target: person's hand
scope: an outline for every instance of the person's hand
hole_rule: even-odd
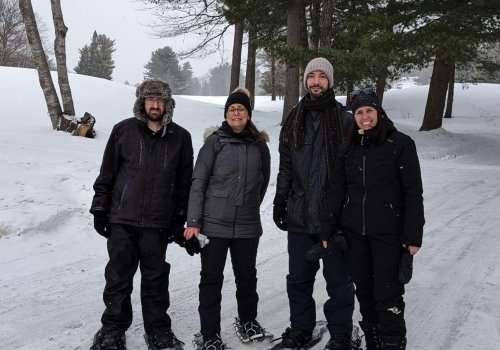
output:
[[[419,252],[420,247],[416,246],[407,246],[404,244],[403,243],[403,247],[409,251],[409,252],[412,256],[416,254],[417,254],[418,250]]]
[[[281,205],[274,205],[273,210],[273,219],[276,225],[280,230],[287,231],[286,214],[286,207],[285,207]]]
[[[187,227],[184,231],[184,238],[187,240],[191,239],[194,236],[198,237],[198,236],[200,233],[200,228],[196,227]]]
[[[106,238],[109,238],[110,234],[110,229],[109,218],[107,213],[103,211],[97,211],[93,213],[94,217],[94,229],[95,229],[97,233]]]

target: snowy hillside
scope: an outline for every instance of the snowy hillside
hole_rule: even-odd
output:
[[[93,193],[92,186],[98,172],[105,143],[113,125],[124,118],[132,116],[135,88],[105,80],[82,76],[69,75],[78,117],[87,111],[96,117],[97,138],[92,140],[52,131],[36,72],[32,70],[0,67],[0,184],[0,349],[89,349],[94,332],[99,328],[103,307],[104,267],[107,261],[105,240],[93,230],[92,218],[88,211]],[[463,89],[457,84],[453,118],[446,120],[442,129],[424,133],[417,131],[422,121],[428,87],[420,86],[388,91],[384,99],[384,107],[399,129],[413,137],[417,144],[423,173],[426,222],[423,247],[415,258],[414,277],[407,289],[408,350],[434,350],[498,349],[500,336],[500,85],[482,84]],[[259,128],[267,130],[271,138],[272,173],[269,189],[261,209],[264,229],[258,256],[259,321],[269,330],[279,336],[288,324],[288,305],[285,286],[287,270],[286,236],[273,225],[272,207],[279,156],[277,150],[282,101],[273,102],[267,97],[258,97],[253,119]],[[170,288],[173,329],[179,338],[188,344],[199,329],[198,304],[199,256],[191,257],[176,245],[168,247],[167,259],[172,265]],[[222,122],[224,98],[175,96],[177,104],[173,119],[191,132],[196,153],[201,145],[204,128]],[[236,315],[235,288],[231,268],[228,262],[223,292],[222,337],[235,349],[267,349],[264,343],[242,345],[232,331],[232,323]],[[138,273],[133,294],[134,323],[126,335],[129,350],[144,349]],[[322,305],[326,295],[324,281],[319,273],[315,290],[318,318],[323,318]]]

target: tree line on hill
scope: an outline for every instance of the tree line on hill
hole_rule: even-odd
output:
[[[145,77],[162,78],[171,82],[179,93],[212,94],[227,94],[243,80],[253,97],[258,86],[274,97],[284,95],[283,118],[300,97],[300,76],[305,64],[313,57],[322,56],[332,61],[335,71],[335,90],[348,96],[355,89],[369,85],[374,86],[381,101],[390,81],[410,70],[432,67],[428,97],[421,130],[430,130],[441,127],[443,116],[452,116],[454,82],[467,81],[500,82],[500,2],[432,0],[286,0],[273,1],[255,0],[240,1],[232,0],[137,0],[161,19],[155,25],[159,37],[171,37],[187,33],[202,34],[203,39],[190,49],[177,54],[169,46],[154,51],[145,68]],[[8,28],[7,23],[15,23],[17,39],[0,37],[0,65],[34,65],[42,73],[50,67],[51,62],[47,58],[35,16],[25,16],[31,0],[0,0],[0,29]],[[81,60],[74,71],[110,79],[114,65],[112,58],[114,41],[101,34],[94,33],[90,45],[80,49]],[[213,68],[205,78],[193,78],[190,62],[178,63],[195,55],[201,56],[221,49],[221,38],[229,27],[234,27],[233,50],[232,60]],[[53,0],[53,19],[56,26],[56,42],[54,48],[58,73],[62,79],[61,90],[70,86],[64,83],[65,71],[65,27],[62,21],[62,11],[54,11],[60,0]],[[248,47],[245,71],[242,75],[242,48],[244,41]],[[69,99],[63,97],[63,114],[70,115]],[[26,37],[30,37],[34,32],[39,39],[28,41],[31,50],[26,50]],[[16,19],[14,5],[19,5],[22,20]],[[53,97],[47,96],[48,105],[55,106]]]
[[[432,130],[441,126],[445,104],[451,109],[453,98],[453,83],[459,79],[458,72],[470,72],[479,81],[491,80],[498,81],[500,64],[498,45],[500,34],[500,2],[476,0],[460,1],[438,0],[285,0],[272,1],[264,0],[209,0],[142,0],[145,6],[156,14],[161,20],[155,24],[158,36],[170,37],[188,33],[200,34],[203,39],[182,55],[202,54],[219,50],[222,37],[229,27],[234,27],[233,54],[231,65],[233,69],[229,90],[239,83],[239,70],[242,59],[241,48],[245,36],[248,49],[246,61],[245,85],[252,93],[255,88],[255,67],[257,50],[264,50],[271,58],[271,88],[274,95],[277,84],[277,65],[285,65],[283,118],[287,115],[300,96],[300,76],[306,63],[313,57],[322,56],[332,61],[335,71],[335,88],[349,95],[354,89],[369,85],[374,86],[381,101],[389,80],[409,70],[433,66],[424,119],[420,130]]]

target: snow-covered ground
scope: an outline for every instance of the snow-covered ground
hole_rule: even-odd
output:
[[[92,185],[98,173],[103,150],[112,126],[123,118],[132,116],[135,88],[113,82],[84,76],[69,75],[78,116],[88,111],[96,117],[97,138],[92,140],[52,131],[36,72],[32,70],[0,67],[0,323],[0,349],[89,349],[94,332],[100,327],[104,267],[107,260],[105,240],[94,232],[89,207],[93,193]],[[409,349],[428,350],[499,349],[500,340],[500,85],[480,84],[464,89],[457,84],[453,118],[444,121],[444,128],[430,132],[419,132],[429,86],[419,86],[387,91],[384,100],[384,107],[399,129],[411,135],[417,143],[423,174],[426,220],[423,247],[415,258],[414,277],[408,286],[406,296]],[[278,163],[277,144],[282,101],[271,102],[269,97],[257,97],[254,120],[259,128],[267,130],[271,137],[272,177],[262,209],[264,232],[259,249],[258,261],[259,321],[278,336],[288,324],[288,304],[285,289],[287,269],[286,236],[274,226],[272,219],[272,200],[274,196]],[[198,300],[199,257],[190,257],[176,245],[168,247],[167,259],[172,265],[170,288],[173,331],[188,344],[199,327],[197,310]],[[225,98],[176,96],[174,120],[191,131],[196,154],[201,145],[203,130],[210,125],[219,125],[222,120]],[[233,333],[232,324],[236,311],[234,278],[228,262],[223,292],[222,337],[235,349],[267,349],[264,343],[242,345]],[[132,297],[135,316],[131,329],[127,333],[128,349],[145,349],[142,332],[138,272]],[[318,318],[322,318],[322,303],[326,297],[324,281],[319,273],[315,291]],[[355,322],[361,317],[355,312]]]

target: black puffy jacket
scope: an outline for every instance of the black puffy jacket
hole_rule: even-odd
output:
[[[362,235],[399,235],[403,244],[421,247],[424,225],[423,192],[419,161],[414,141],[407,135],[397,131],[389,120],[389,131],[386,138],[381,144],[365,143],[361,144],[359,136],[351,145],[345,144],[335,163],[335,172],[334,179],[322,206],[323,222],[322,239],[326,240],[337,226],[352,233]]]
[[[187,130],[172,122],[167,125],[166,133],[159,132],[155,133],[148,129],[145,123],[135,118],[129,118],[115,125],[111,133],[104,152],[100,173],[95,182],[94,187],[95,194],[92,202],[91,213],[103,211],[109,214],[110,222],[150,228],[169,228],[173,215],[186,216],[187,206],[193,166],[193,151],[191,137]]]

